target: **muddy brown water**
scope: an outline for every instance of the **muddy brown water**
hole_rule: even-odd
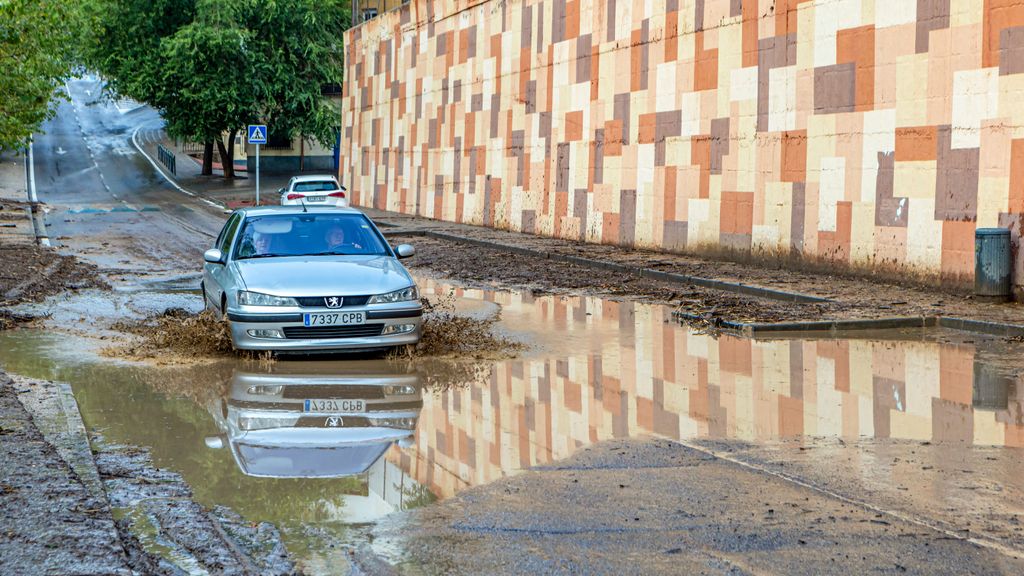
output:
[[[696,333],[671,321],[671,308],[581,296],[559,296],[454,288],[460,313],[479,315],[501,314],[501,330],[530,346],[516,359],[471,361],[470,369],[428,359],[334,358],[288,359],[269,365],[231,360],[200,366],[152,367],[120,363],[101,357],[71,336],[38,330],[0,332],[0,363],[8,372],[71,383],[88,430],[102,434],[103,442],[149,448],[155,465],[182,473],[201,505],[226,505],[250,521],[276,523],[298,564],[311,572],[329,572],[339,566],[342,545],[363,539],[367,525],[394,512],[424,505],[526,469],[566,459],[581,448],[604,439],[651,436],[683,440],[723,440],[763,446],[824,438],[917,441],[957,446],[1020,447],[1024,442],[1024,391],[1011,358],[1019,357],[1024,345],[948,331],[905,331],[854,334],[847,338],[756,340]],[[427,280],[424,291],[442,294],[451,288]]]

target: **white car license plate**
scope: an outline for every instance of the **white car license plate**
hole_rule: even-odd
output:
[[[304,325],[308,327],[323,326],[348,325],[357,325],[365,323],[365,312],[358,312],[320,313],[307,313],[303,315]]]
[[[322,413],[329,414],[342,413],[365,412],[365,401],[349,399],[342,400],[334,399],[306,399],[304,402],[304,413]]]
[[[326,196],[306,196],[304,201],[313,202],[323,202],[326,198]]]

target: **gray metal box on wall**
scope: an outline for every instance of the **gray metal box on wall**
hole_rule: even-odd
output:
[[[1011,257],[1010,230],[1002,228],[978,228],[975,233],[975,294],[983,298],[1002,301],[1009,300],[1011,296]]]

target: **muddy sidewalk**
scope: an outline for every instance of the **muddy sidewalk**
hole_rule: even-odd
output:
[[[363,209],[383,226],[392,244],[407,242],[416,246],[417,256],[406,261],[410,267],[481,285],[524,288],[540,292],[581,293],[668,303],[689,314],[710,316],[738,323],[754,323],[808,320],[838,320],[933,316],[944,316],[1024,326],[1024,305],[980,302],[963,289],[932,287],[910,276],[900,283],[861,273],[841,273],[821,267],[816,270],[796,270],[791,262],[768,258],[743,263],[702,257],[577,242],[440,221],[370,209]],[[657,279],[661,273],[692,277],[694,281]]]
[[[179,474],[155,467],[146,451],[135,448],[107,445],[99,438],[88,439],[69,386],[58,383],[10,377],[0,371],[0,572],[7,574],[182,574],[183,565],[202,573],[231,574],[290,574],[295,572],[276,527],[266,523],[248,523],[228,508],[207,509],[194,502],[191,490]]]

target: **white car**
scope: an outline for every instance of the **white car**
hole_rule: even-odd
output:
[[[279,190],[281,205],[299,205],[348,207],[350,203],[347,194],[347,189],[339,184],[335,177],[328,175],[309,175],[305,176],[297,176],[290,179],[288,186]]]

